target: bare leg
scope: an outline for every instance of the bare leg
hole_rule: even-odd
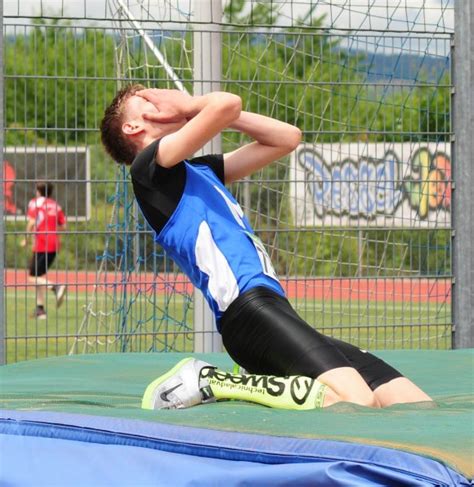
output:
[[[327,388],[325,394],[323,406],[323,408],[331,406],[342,401],[341,397],[336,393],[328,386],[326,386]]]
[[[333,394],[329,393],[328,398],[328,403],[324,406],[331,405],[329,402],[333,400],[332,404],[342,401],[349,402],[369,407],[377,408],[382,406],[378,399],[361,376],[354,368],[348,367],[340,367],[328,371],[321,374],[317,379],[328,386],[332,390]]]
[[[404,377],[398,377],[382,385],[375,389],[374,394],[383,408],[394,404],[422,402],[432,401],[432,399],[416,385],[408,379]]]
[[[45,277],[38,277],[30,276],[28,279],[30,283],[34,284],[36,287],[36,306],[44,306],[46,299],[46,289],[52,287],[52,283],[48,281]]]

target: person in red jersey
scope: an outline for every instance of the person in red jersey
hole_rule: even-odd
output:
[[[55,294],[57,308],[62,304],[66,291],[66,286],[52,283],[45,276],[55,259],[60,247],[60,239],[58,232],[66,228],[66,218],[59,204],[51,197],[53,192],[53,184],[46,182],[41,182],[36,185],[36,197],[29,202],[27,212],[28,220],[26,230],[27,236],[22,242],[22,246],[27,246],[29,235],[33,236],[32,250],[33,250],[29,268],[29,282],[36,285],[36,308],[32,317],[39,319],[46,319],[45,303],[46,299],[46,289],[50,290]]]

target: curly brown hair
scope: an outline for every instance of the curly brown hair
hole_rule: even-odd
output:
[[[124,105],[128,98],[132,96],[139,90],[146,89],[142,84],[130,84],[121,89],[116,95],[111,103],[106,109],[100,125],[101,137],[101,141],[109,155],[117,162],[129,165],[132,163],[136,155],[137,149],[131,140],[122,132],[123,112]]]

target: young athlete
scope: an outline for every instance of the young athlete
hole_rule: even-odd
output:
[[[45,276],[49,268],[54,261],[60,246],[58,231],[66,229],[66,219],[60,205],[52,198],[53,190],[53,184],[42,182],[36,185],[36,197],[29,202],[27,212],[26,238],[22,240],[21,245],[27,246],[30,234],[34,238],[32,255],[30,263],[28,281],[36,286],[36,307],[32,317],[38,319],[46,319],[47,315],[45,309],[46,289],[50,289],[55,295],[57,308],[61,305],[64,299],[66,291],[66,285],[57,285],[48,280]]]
[[[384,407],[396,403],[430,401],[429,397],[401,373],[375,356],[347,343],[322,335],[301,319],[289,303],[263,246],[252,230],[241,208],[225,185],[251,174],[294,150],[300,141],[302,133],[295,126],[264,116],[242,110],[240,97],[221,91],[194,97],[175,90],[146,89],[138,84],[121,89],[107,109],[101,124],[102,141],[107,151],[117,162],[131,165],[130,172],[135,196],[144,216],[154,231],[156,240],[203,293],[213,312],[226,349],[233,360],[247,371],[246,375],[221,372],[202,361],[187,359],[149,385],[143,400],[143,408],[182,408],[212,400],[238,398],[278,407],[289,407],[295,403],[288,395],[290,390],[305,391],[304,407],[319,407],[345,401],[372,407]],[[191,158],[192,154],[227,127],[249,135],[254,141],[230,153]],[[284,389],[282,394],[273,394],[280,387]],[[271,382],[280,386],[268,387]]]

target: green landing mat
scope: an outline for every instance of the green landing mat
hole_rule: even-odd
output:
[[[181,410],[148,411],[140,409],[141,397],[147,385],[189,354],[167,353],[136,353],[81,355],[50,358],[7,365],[0,368],[0,397],[2,409],[48,411],[126,418],[226,431],[301,438],[327,439],[374,445],[397,449],[432,458],[449,466],[471,480],[474,475],[474,350],[436,351],[406,351],[375,352],[381,357],[393,365],[427,392],[436,401],[436,407],[428,407],[424,404],[398,405],[379,410],[343,403],[322,410],[300,411],[279,410],[237,401],[222,402]],[[226,354],[195,354],[194,356],[226,370],[232,370],[232,362]]]

